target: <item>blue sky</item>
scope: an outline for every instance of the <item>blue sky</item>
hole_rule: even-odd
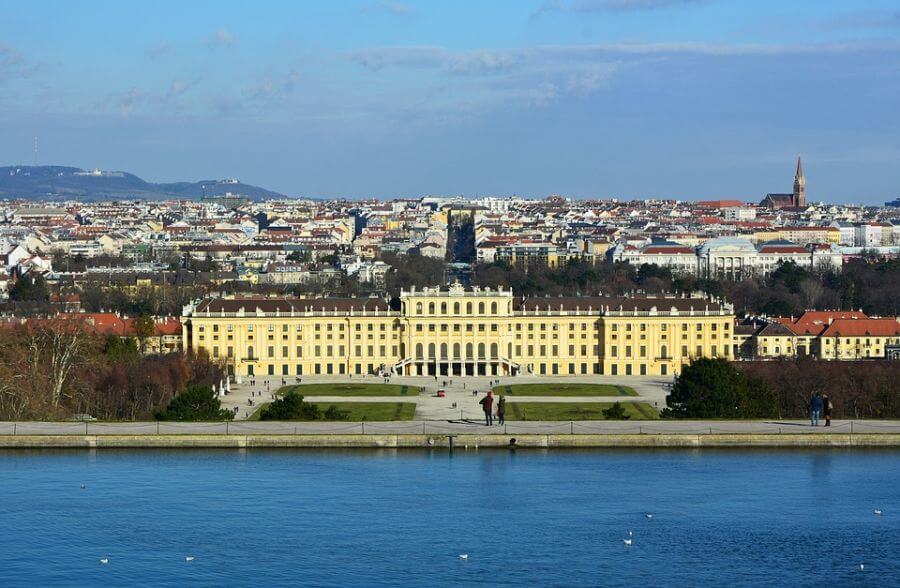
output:
[[[738,198],[757,201],[767,192],[790,191],[796,155],[803,154],[809,198],[819,201],[879,203],[900,195],[900,1],[589,0],[443,1],[380,0],[311,2],[156,1],[152,2],[0,0],[0,164],[32,163],[33,137],[39,136],[39,163],[128,170],[155,181],[234,177],[293,195],[313,197],[402,197],[435,194],[612,197]]]

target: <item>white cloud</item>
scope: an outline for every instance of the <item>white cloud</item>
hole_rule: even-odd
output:
[[[7,79],[18,78],[28,78],[35,72],[37,68],[36,64],[32,63],[24,53],[12,46],[0,43],[0,83]]]
[[[293,68],[285,74],[281,76],[265,76],[246,88],[245,93],[250,99],[267,100],[276,100],[285,98],[294,92],[298,85],[301,79],[301,74],[298,68]]]
[[[218,47],[231,48],[235,46],[238,40],[236,35],[226,29],[218,29],[207,38],[207,44],[213,48]]]
[[[126,116],[140,112],[159,109],[166,110],[184,110],[187,105],[184,100],[186,96],[196,85],[196,80],[173,80],[165,91],[152,91],[134,86],[123,92],[109,94],[98,102],[97,106],[103,110],[113,108],[121,115]]]
[[[157,59],[162,57],[171,53],[174,47],[169,43],[160,43],[148,47],[145,51],[147,57],[153,59]]]

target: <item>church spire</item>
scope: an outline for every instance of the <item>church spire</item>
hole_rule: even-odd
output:
[[[798,155],[796,172],[794,180],[792,205],[796,207],[806,207],[805,184],[805,178],[803,173],[801,157]]]

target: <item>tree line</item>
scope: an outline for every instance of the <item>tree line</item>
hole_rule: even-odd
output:
[[[685,367],[675,381],[667,398],[667,407],[662,414],[668,418],[725,419],[771,419],[780,418],[801,419],[809,416],[812,395],[817,392],[828,396],[834,406],[833,417],[838,418],[869,419],[900,419],[900,363],[888,361],[824,361],[811,358],[758,362],[729,362],[723,359],[700,359]]]
[[[667,268],[648,264],[636,266],[621,262],[574,259],[554,269],[544,265],[512,266],[502,262],[475,265],[471,285],[510,288],[518,295],[532,297],[581,294],[623,295],[638,290],[648,293],[683,292],[702,292],[723,298],[734,305],[740,316],[756,314],[797,316],[805,310],[860,309],[871,315],[892,316],[900,314],[900,260],[855,259],[846,263],[841,272],[814,271],[789,263],[783,264],[768,276],[756,276],[733,280],[675,275]],[[361,283],[355,276],[342,276],[323,284],[255,285],[244,282],[232,282],[221,286],[192,284],[177,285],[165,284],[136,288],[96,283],[83,285],[78,291],[83,309],[90,311],[115,311],[130,315],[178,315],[185,304],[210,292],[274,294],[304,296],[367,296],[373,294],[396,296],[403,290],[445,284],[445,261],[416,254],[384,253],[381,259],[392,266],[383,289],[377,290],[370,284]],[[11,309],[18,312],[47,310],[51,291],[42,277],[26,277],[16,282],[10,291]]]
[[[140,353],[136,340],[112,336],[104,337],[91,333],[71,321],[49,320],[0,329],[0,420],[64,420],[79,414],[86,414],[102,420],[143,420],[151,418],[169,404],[175,396],[191,385],[214,386],[224,377],[222,368],[204,355],[145,355]]]
[[[739,315],[757,314],[797,316],[805,310],[860,309],[871,315],[894,316],[900,314],[900,260],[853,259],[846,263],[841,272],[809,270],[791,262],[783,264],[768,276],[753,276],[738,280],[675,275],[667,268],[649,264],[636,266],[622,262],[573,260],[557,268],[550,268],[545,265],[515,266],[500,262],[476,266],[473,284],[481,286],[511,286],[516,294],[527,296],[590,294],[601,293],[619,295],[638,290],[649,293],[702,291],[710,295],[718,296],[733,304]]]

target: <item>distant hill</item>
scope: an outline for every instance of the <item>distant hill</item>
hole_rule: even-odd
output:
[[[252,185],[244,184],[235,179],[221,180],[207,180],[195,182],[150,183],[128,172],[92,171],[73,167],[57,166],[9,166],[0,168],[0,198],[24,198],[28,199],[67,198],[91,200],[135,198],[146,199],[165,199],[176,198],[191,199],[230,193],[245,196],[255,200],[267,198],[284,198],[282,194]]]

